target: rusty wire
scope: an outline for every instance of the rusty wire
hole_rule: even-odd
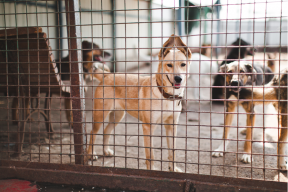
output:
[[[169,162],[175,164],[187,174],[193,174],[251,179],[283,182],[288,177],[278,171],[277,162],[277,146],[281,128],[280,123],[275,126],[271,124],[269,118],[278,123],[282,111],[267,111],[263,104],[270,99],[242,99],[239,94],[230,100],[236,103],[238,109],[228,113],[234,115],[234,121],[229,125],[231,137],[223,140],[222,135],[229,108],[226,97],[228,89],[225,89],[222,99],[212,100],[212,88],[227,88],[228,85],[213,85],[215,76],[219,74],[219,65],[228,55],[231,50],[239,48],[253,51],[254,56],[242,58],[251,63],[260,63],[267,68],[267,62],[273,61],[275,66],[274,75],[281,75],[281,71],[287,64],[287,15],[282,7],[288,2],[280,1],[256,1],[240,0],[222,4],[205,5],[200,4],[193,7],[200,10],[200,17],[192,19],[194,23],[199,23],[188,34],[189,16],[188,1],[180,0],[180,5],[168,5],[154,1],[127,0],[119,1],[68,0],[64,1],[0,1],[0,52],[1,109],[0,148],[0,160],[66,164],[79,164],[92,167],[96,166],[131,169],[146,169],[145,161],[154,162],[156,170],[168,171]],[[177,34],[193,53],[211,50],[206,59],[188,60],[195,65],[186,74],[192,76],[187,79],[186,90],[183,95],[187,108],[180,116],[177,135],[173,132],[171,136],[166,135],[165,126],[176,125],[165,122],[164,116],[171,110],[164,110],[164,99],[161,100],[161,108],[154,110],[151,100],[156,101],[160,98],[153,98],[152,89],[159,85],[141,85],[140,80],[143,76],[150,76],[150,82],[155,74],[161,74],[163,78],[171,73],[156,70],[159,62],[157,54],[171,34]],[[103,117],[102,122],[96,122],[93,114],[99,112],[93,108],[95,102],[102,102],[104,108],[103,97],[116,105],[117,100],[123,100],[125,104],[114,111],[127,111],[126,115],[120,123],[115,122],[116,113],[110,117],[118,126],[112,131],[109,146],[115,152],[110,158],[104,155],[104,129],[108,121]],[[251,151],[252,163],[242,164],[241,157],[245,154],[243,146],[246,138],[239,132],[250,127],[243,116],[249,114],[240,107],[241,102],[264,103],[254,111],[257,119],[252,136],[253,145]],[[92,62],[87,60],[88,56],[94,58],[104,57],[105,52],[111,53],[110,58],[103,58],[113,74],[113,84],[108,86],[84,79],[82,75],[94,74],[86,68]],[[125,90],[125,98],[117,98],[114,90],[124,88],[137,88],[138,94],[143,87],[150,88],[149,97],[140,99],[150,104],[150,109],[141,109],[138,101],[136,108],[128,108],[127,100],[139,101],[139,97],[127,99],[130,93]],[[149,150],[143,144],[144,133],[140,127],[147,125],[141,121],[139,112],[145,112],[162,113],[158,122],[148,123],[149,127],[158,125],[154,135],[149,135]],[[96,140],[92,146],[93,156],[96,151],[99,159],[86,161],[91,136],[90,132],[97,123],[102,124],[99,133],[94,133]],[[124,83],[129,80],[130,75],[137,75],[137,85],[116,85],[115,75],[123,75]],[[106,98],[104,90],[101,98],[94,97],[95,90],[101,87],[105,90],[113,86],[113,98]],[[230,142],[222,157],[215,158],[211,155],[222,141],[226,144]],[[166,141],[170,139],[178,145],[170,151],[177,154],[172,161],[167,158],[169,152]],[[84,41],[98,44],[101,54],[91,48],[82,46]],[[248,41],[248,45],[230,45],[239,37]],[[282,8],[280,14],[271,14],[271,7],[277,4]],[[155,159],[146,158],[145,152],[155,150]],[[255,9],[265,5],[265,14],[261,16]],[[228,58],[227,62],[240,60],[240,49],[237,49],[237,58]],[[138,119],[133,118],[127,114],[132,111],[138,111]],[[236,7],[239,15],[231,18],[230,11]],[[173,104],[171,118],[176,117],[178,112]],[[66,73],[59,70],[67,64],[71,67]],[[248,7],[254,13],[251,17],[245,15]],[[266,56],[274,52],[278,53],[272,59]],[[278,104],[285,102],[278,94]],[[255,85],[239,87],[255,89]],[[103,115],[111,110],[102,108]],[[69,75],[69,79],[62,79],[62,75]],[[209,8],[212,12],[203,18]],[[221,101],[222,105],[214,104],[215,101]],[[278,84],[282,90],[288,87]],[[231,74],[224,72],[225,79]],[[214,62],[217,69],[212,71]],[[150,113],[148,118],[153,119],[153,115]],[[252,76],[254,72],[246,74]],[[175,55],[171,62],[176,60]],[[152,139],[156,141],[153,146]],[[287,150],[284,156],[287,158]]]

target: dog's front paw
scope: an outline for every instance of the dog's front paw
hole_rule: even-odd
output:
[[[251,163],[252,160],[253,162],[253,157],[252,159],[251,155],[247,154],[243,154],[242,158],[241,156],[241,161],[244,163],[248,163],[246,164]]]
[[[246,135],[247,131],[247,129],[244,129],[240,132],[242,135]]]
[[[218,149],[216,149],[212,154],[213,157],[222,157],[223,155],[223,151],[222,151]]]
[[[174,171],[170,165],[169,167],[169,171],[174,172],[172,171],[177,172],[183,172],[181,169],[175,166],[174,167]]]
[[[288,167],[287,165],[287,161],[286,161],[282,163],[280,162],[278,165],[278,167],[280,171],[287,171]]]
[[[85,155],[84,162],[97,160],[98,158],[98,156],[96,155],[87,155],[86,157]]]
[[[113,156],[114,155],[114,151],[109,148],[105,149],[104,150],[104,155],[107,156]]]

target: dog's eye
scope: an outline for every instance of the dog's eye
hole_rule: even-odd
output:
[[[187,64],[183,63],[182,62],[181,67],[185,67],[186,65]]]
[[[228,71],[227,73],[232,73],[232,71]]]
[[[240,70],[240,73],[244,73],[244,71],[242,70]]]
[[[168,67],[172,68],[172,64],[167,64]]]

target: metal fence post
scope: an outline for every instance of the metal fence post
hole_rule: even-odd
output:
[[[84,155],[86,146],[85,121],[85,106],[83,80],[83,73],[81,47],[81,40],[80,23],[79,4],[78,0],[65,0],[66,15],[67,23],[68,44],[69,50],[69,54],[70,58],[69,58],[71,69],[71,95],[72,99],[73,119],[74,140],[75,158],[75,164],[84,164]]]

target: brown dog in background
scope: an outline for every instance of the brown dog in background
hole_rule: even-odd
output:
[[[92,72],[93,67],[93,63],[95,62],[106,63],[104,62],[103,62],[103,58],[106,58],[110,56],[110,53],[106,52],[99,48],[97,44],[86,41],[82,41],[82,53],[83,67],[83,71],[84,79],[86,79],[87,75]],[[61,75],[61,80],[70,80],[70,72],[69,55],[66,57],[56,61],[57,66]],[[104,69],[110,71],[108,67]]]

